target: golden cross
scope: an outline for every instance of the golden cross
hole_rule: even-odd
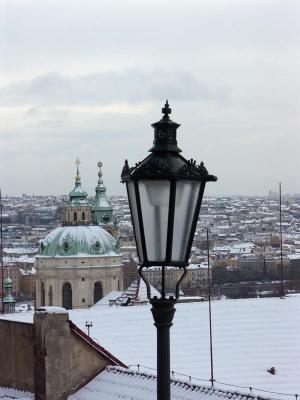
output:
[[[75,163],[77,166],[77,168],[80,164],[80,161],[78,157],[77,158],[75,162]]]

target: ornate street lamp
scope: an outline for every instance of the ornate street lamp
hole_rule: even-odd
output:
[[[170,400],[170,345],[169,332],[175,311],[174,305],[179,296],[179,286],[185,275],[197,222],[206,182],[218,180],[215,176],[209,175],[202,161],[198,166],[193,159],[187,160],[179,154],[181,150],[177,147],[176,131],[180,125],[168,118],[171,110],[167,101],[162,111],[163,115],[162,119],[151,125],[154,129],[154,143],[147,158],[130,168],[126,159],[121,176],[122,182],[126,184],[139,260],[139,272],[147,287],[147,294],[152,306],[152,311],[157,331],[157,400]],[[150,286],[144,275],[144,270],[153,266],[161,266],[161,298],[151,297]],[[166,297],[165,280],[165,270],[169,265],[183,270],[181,276],[174,289],[175,295],[170,297]]]

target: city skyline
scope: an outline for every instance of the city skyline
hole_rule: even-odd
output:
[[[26,0],[22,2],[3,0],[0,12],[1,29],[0,46],[4,61],[0,64],[0,185],[3,195],[17,195],[33,193],[37,195],[68,194],[74,184],[75,160],[78,156],[82,163],[80,167],[83,187],[93,196],[97,180],[97,162],[102,160],[104,182],[110,195],[126,194],[120,182],[120,174],[126,157],[131,166],[144,158],[153,141],[153,130],[150,125],[161,118],[161,108],[168,97],[172,111],[171,118],[182,125],[178,130],[178,143],[184,157],[203,161],[209,172],[219,177],[217,185],[207,185],[206,195],[267,195],[269,190],[277,191],[279,180],[283,185],[283,193],[299,193],[298,172],[300,165],[298,151],[300,143],[298,114],[300,81],[298,72],[300,31],[298,24],[299,4],[293,1],[282,2],[273,0],[236,2],[220,0],[198,2],[189,0],[183,5],[178,1],[145,1],[142,5],[137,1],[116,2],[76,1],[47,1]]]

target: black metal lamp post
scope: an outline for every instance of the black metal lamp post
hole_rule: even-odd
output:
[[[139,272],[147,287],[147,295],[152,305],[152,312],[157,330],[157,400],[170,400],[170,347],[169,332],[175,311],[174,305],[179,296],[179,286],[187,271],[188,261],[202,201],[206,182],[218,180],[215,176],[209,175],[202,162],[198,166],[193,159],[187,160],[179,154],[181,150],[177,147],[176,132],[180,125],[168,118],[171,110],[167,101],[162,111],[163,115],[162,119],[151,125],[154,129],[154,142],[149,155],[142,161],[130,168],[126,159],[121,176],[122,182],[126,184],[139,260]],[[150,286],[143,273],[144,269],[158,265],[161,269],[161,298],[151,297]],[[182,274],[174,289],[176,295],[166,298],[165,281],[165,270],[167,266],[173,266],[183,270]]]

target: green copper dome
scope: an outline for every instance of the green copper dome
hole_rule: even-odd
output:
[[[38,256],[55,257],[72,257],[76,256],[80,257],[93,256],[116,256],[121,254],[117,241],[105,230],[98,226],[91,226],[68,226],[58,227],[46,236],[40,243],[40,247],[38,252]]]

